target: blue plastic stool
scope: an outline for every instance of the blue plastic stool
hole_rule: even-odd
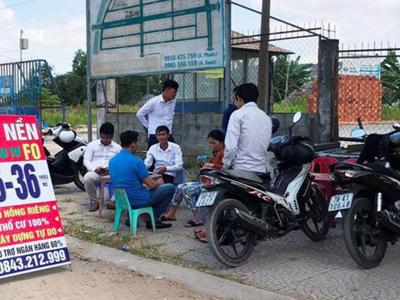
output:
[[[153,231],[155,231],[155,220],[153,211],[153,207],[149,207],[134,209],[132,209],[129,202],[125,189],[119,188],[114,189],[116,209],[115,211],[114,230],[116,232],[118,231],[121,217],[123,211],[127,210],[129,215],[130,225],[130,232],[133,236],[137,234],[137,228],[139,216],[144,213],[149,214],[151,220]]]
[[[113,188],[112,183],[106,183],[105,182],[104,187],[108,189],[108,195],[110,199],[113,197]]]

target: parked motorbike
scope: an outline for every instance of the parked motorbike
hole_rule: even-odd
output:
[[[74,182],[77,187],[83,191],[85,190],[83,181],[83,177],[87,171],[83,164],[83,156],[88,143],[78,136],[75,131],[71,129],[69,124],[65,123],[60,123],[44,132],[44,135],[54,135],[53,141],[62,148],[54,157],[50,157],[50,152],[44,146],[51,178],[53,185],[60,185]]]
[[[400,128],[395,126],[395,131],[384,135],[373,134],[368,136],[357,163],[341,164],[336,165],[333,179],[343,187],[342,191],[330,199],[329,211],[340,212],[343,216],[343,230],[345,243],[350,255],[360,267],[368,269],[378,266],[384,258],[388,242],[395,244],[400,236]],[[361,137],[366,134],[360,128],[352,132],[353,137]]]
[[[235,170],[229,170],[209,171],[199,176],[206,190],[198,197],[197,207],[209,207],[209,211],[206,226],[208,243],[211,253],[222,263],[230,267],[236,267],[245,263],[250,256],[257,242],[268,239],[280,238],[293,230],[302,229],[311,240],[318,241],[325,239],[329,229],[326,200],[309,173],[310,163],[314,157],[314,149],[306,142],[306,138],[298,136],[292,136],[292,129],[299,121],[302,113],[296,113],[293,118],[293,123],[289,128],[289,135],[276,137],[271,140],[269,151],[273,152],[279,161],[274,181],[272,183],[268,174]]]

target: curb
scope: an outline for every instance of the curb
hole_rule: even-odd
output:
[[[68,247],[81,255],[90,257],[99,260],[143,274],[158,278],[164,278],[181,283],[195,291],[213,296],[229,299],[264,300],[293,300],[294,298],[281,295],[261,289],[231,281],[191,269],[139,257],[116,249],[96,244],[89,243],[67,235],[66,236]]]

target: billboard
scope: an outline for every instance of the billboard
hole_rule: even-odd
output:
[[[0,76],[0,98],[5,97],[9,97],[13,95],[14,93],[14,87],[13,80],[13,76]]]
[[[224,67],[224,0],[218,0],[90,0],[89,5],[90,50],[90,72],[92,78],[102,78],[115,76],[156,74],[198,70]]]
[[[43,147],[40,133],[35,116],[2,116],[0,118],[0,138],[3,142],[0,148],[0,279],[16,275],[59,266],[70,264],[70,260],[55,196]]]
[[[368,76],[375,77],[379,79],[381,78],[381,62],[379,59],[375,59],[375,62],[371,62],[367,64],[363,63],[361,60],[353,59],[345,59],[347,60],[342,60],[339,64],[339,74],[344,75],[351,75]]]

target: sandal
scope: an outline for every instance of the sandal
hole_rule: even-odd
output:
[[[161,216],[160,219],[162,222],[169,221],[176,221],[176,218],[172,218],[172,219],[164,217],[166,216]]]
[[[192,220],[188,221],[185,225],[185,227],[189,228],[190,227],[195,227],[202,226],[204,225],[203,221],[200,221],[196,223],[195,221]]]
[[[207,239],[205,230],[203,229],[205,228],[199,228],[201,229],[196,229],[194,232],[195,238],[199,240],[199,241],[203,243],[207,243]]]

